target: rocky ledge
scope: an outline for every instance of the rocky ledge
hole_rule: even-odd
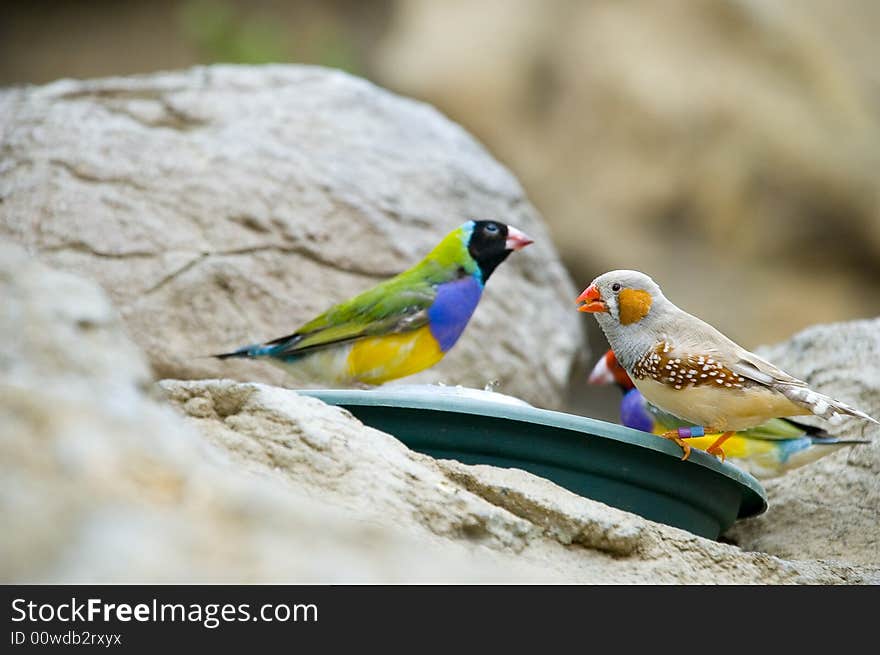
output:
[[[171,581],[377,582],[382,581],[519,581],[637,583],[880,583],[880,567],[870,546],[878,538],[876,521],[869,521],[871,496],[843,498],[860,486],[872,489],[880,457],[876,443],[833,455],[804,471],[815,484],[790,474],[771,487],[771,512],[730,531],[744,547],[707,540],[580,497],[524,471],[439,461],[411,451],[391,436],[365,426],[345,411],[281,387],[224,380],[150,382],[145,358],[131,342],[106,295],[93,282],[45,267],[14,246],[0,246],[0,290],[7,301],[0,317],[0,517],[6,529],[0,547],[0,578],[6,582]],[[852,351],[876,342],[877,323],[828,326],[811,334],[839,333]],[[801,351],[810,332],[779,348],[780,356]],[[798,507],[806,508],[800,531],[792,529]],[[860,399],[876,412],[877,397]],[[813,520],[834,510],[834,520]],[[878,389],[864,384],[865,395]]]

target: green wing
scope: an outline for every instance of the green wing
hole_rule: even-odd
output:
[[[427,310],[432,304],[436,296],[436,285],[444,280],[441,270],[424,271],[424,267],[416,267],[384,282],[354,297],[335,306],[302,326],[293,334],[268,342],[266,346],[276,346],[269,354],[278,357],[297,355],[365,337],[414,330],[428,323]]]
[[[762,424],[739,433],[740,435],[758,439],[771,440],[782,440],[798,438],[805,436],[824,438],[829,438],[832,436],[824,430],[817,427],[799,423],[791,419],[783,419],[778,418],[771,419]]]

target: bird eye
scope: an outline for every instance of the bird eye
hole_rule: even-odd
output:
[[[613,292],[616,292],[620,291],[621,287],[621,284],[619,283],[614,283],[611,288]]]
[[[493,223],[490,223],[485,226],[484,231],[489,234],[494,234],[498,233],[499,229],[497,225]]]

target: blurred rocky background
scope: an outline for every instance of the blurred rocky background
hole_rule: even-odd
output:
[[[880,72],[877,66],[880,5],[872,0],[629,0],[387,0],[379,1],[109,0],[86,2],[37,0],[5,5],[0,12],[0,85],[43,83],[63,77],[80,78],[146,72],[212,62],[305,62],[341,68],[404,94],[429,101],[474,134],[515,173],[547,223],[577,288],[605,269],[625,267],[649,271],[677,303],[712,322],[748,347],[785,338],[808,324],[878,315],[880,308]],[[586,321],[595,356],[604,346],[591,321]]]

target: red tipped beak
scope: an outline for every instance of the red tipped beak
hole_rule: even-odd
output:
[[[581,303],[577,310],[581,312],[596,313],[608,311],[607,306],[601,298],[601,294],[596,287],[591,285],[577,298],[577,302]]]
[[[521,249],[533,243],[533,240],[527,235],[521,231],[511,226],[508,226],[508,234],[504,249],[513,251]]]

